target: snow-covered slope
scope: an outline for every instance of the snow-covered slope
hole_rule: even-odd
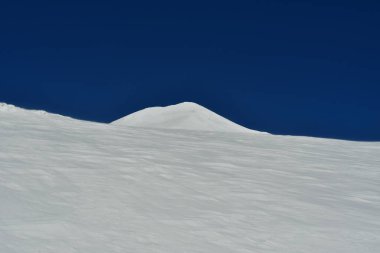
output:
[[[324,253],[328,252],[377,253],[380,248],[380,143],[355,142],[299,137],[291,137],[245,133],[144,129],[79,121],[46,113],[38,116],[34,112],[0,110],[0,253],[71,253],[156,252],[161,253],[195,252],[210,253],[239,252]]]
[[[248,129],[228,120],[213,112],[195,103],[189,102],[184,102],[179,104],[163,107],[157,107],[147,108],[137,112],[133,113],[111,123],[117,125],[151,128],[174,129],[199,130],[206,131],[233,132],[254,132],[259,133],[259,132]]]
[[[36,114],[43,115],[47,114],[47,112],[39,110],[28,110],[21,108],[15,106],[10,104],[4,103],[0,103],[0,112],[3,113],[11,113],[15,115],[19,115],[23,113],[26,113],[30,115],[32,114]]]
[[[0,110],[1,116],[0,120],[4,121],[4,123],[8,121],[14,121],[16,118],[20,122],[30,123],[32,122],[39,123],[44,122],[53,123],[59,121],[63,121],[67,123],[68,121],[75,122],[80,121],[75,119],[57,114],[49,113],[45,111],[41,110],[33,110],[25,109],[9,104],[0,102]]]

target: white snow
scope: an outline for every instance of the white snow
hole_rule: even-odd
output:
[[[196,252],[239,252],[324,253],[331,252],[358,253],[380,253],[380,143],[342,141],[326,139],[232,132],[175,130],[171,129],[151,129],[86,122],[49,114],[41,115],[25,110],[6,110],[0,109],[0,253],[67,253],[156,252],[161,253]]]
[[[147,108],[131,114],[113,122],[112,124],[138,127],[151,128],[176,129],[209,131],[228,132],[254,132],[258,133],[260,132],[248,129],[228,120],[213,112],[195,103],[189,102],[184,102],[179,104],[163,107],[155,107]]]
[[[16,112],[20,113],[23,112],[27,112],[28,114],[32,113],[41,114],[47,114],[47,112],[39,110],[28,110],[17,107],[16,106],[5,103],[0,103],[0,112],[8,112],[12,113]]]

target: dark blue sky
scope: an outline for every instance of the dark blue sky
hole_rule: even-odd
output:
[[[297,1],[198,1],[66,1],[1,1],[0,16],[1,27],[0,48],[0,101],[28,108],[42,109],[82,119],[105,122],[111,121],[142,108],[157,105],[166,105],[184,101],[197,102],[238,123],[251,128],[279,134],[302,135],[359,140],[380,140],[380,1],[325,1],[321,0]]]

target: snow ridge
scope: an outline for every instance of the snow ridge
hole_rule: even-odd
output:
[[[21,112],[29,112],[42,115],[46,115],[50,113],[47,112],[42,110],[35,110],[25,109],[9,104],[2,102],[0,102],[0,112],[8,112],[12,113]]]

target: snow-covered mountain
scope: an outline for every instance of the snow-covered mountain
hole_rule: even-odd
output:
[[[172,129],[168,121],[165,130],[149,128],[129,127],[122,124],[103,124],[81,121],[47,113],[38,113],[3,104],[0,108],[0,253],[48,253],[161,252],[168,253],[189,252],[206,253],[255,252],[307,253],[345,252],[378,253],[380,248],[380,143],[357,142],[301,137],[279,136],[237,131],[218,131],[205,123],[207,131],[191,131]],[[176,119],[173,124],[182,122]]]
[[[228,120],[198,104],[190,102],[184,102],[179,104],[163,107],[155,107],[147,108],[131,114],[113,122],[111,124],[122,126],[120,125],[139,127],[152,128],[175,129],[198,130],[207,131],[230,132],[254,132],[258,133],[260,132],[248,129]]]

